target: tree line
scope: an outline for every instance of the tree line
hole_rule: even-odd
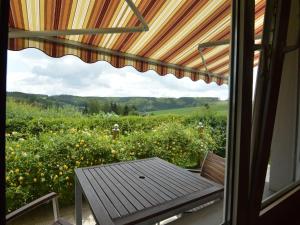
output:
[[[115,102],[100,102],[96,100],[90,100],[86,102],[82,108],[83,108],[83,113],[88,114],[108,113],[113,113],[119,115],[138,115],[138,113],[137,109],[134,105],[130,105],[124,104],[122,105]]]

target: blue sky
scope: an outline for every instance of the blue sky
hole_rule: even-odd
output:
[[[52,58],[40,51],[35,49],[27,49],[20,51],[8,51],[7,91],[17,91],[31,93],[52,95],[67,94],[81,96],[110,96],[123,97],[127,96],[160,97],[217,97],[223,100],[228,98],[228,85],[219,86],[215,83],[207,84],[202,80],[195,82],[187,78],[177,79],[174,75],[159,76],[155,71],[148,71],[144,73],[139,72],[130,66],[119,69],[115,68],[106,62],[98,62],[91,64],[85,63],[78,58],[73,56],[65,56],[61,58]]]

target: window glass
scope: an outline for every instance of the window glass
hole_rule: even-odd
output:
[[[299,48],[287,52],[285,55],[278,102],[272,142],[268,168],[266,175],[264,192],[263,197],[264,206],[265,205],[277,198],[281,194],[293,187],[300,179],[300,137],[299,133],[300,105],[300,99],[299,90],[300,86],[299,71],[300,66],[299,62]],[[299,20],[290,20],[290,21],[287,39],[287,46],[296,46],[299,29]],[[295,5],[300,3],[297,1],[292,1],[291,16],[298,12],[299,14],[299,7]]]

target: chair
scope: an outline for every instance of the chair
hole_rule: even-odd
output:
[[[217,155],[210,151],[208,151],[203,161],[200,169],[189,169],[187,170],[196,173],[200,173],[200,176],[204,177],[208,179],[224,186],[225,172],[225,158],[223,158]],[[223,199],[223,196],[219,198],[190,210],[184,212],[187,213],[191,213],[195,212],[212,204],[216,202]]]
[[[20,216],[23,215],[37,207],[50,202],[51,201],[52,201],[54,217],[54,221],[53,225],[72,225],[63,219],[59,217],[59,211],[57,197],[58,199],[58,194],[54,192],[52,192],[31,202],[20,208],[6,215],[6,223],[8,223]]]
[[[201,176],[213,181],[224,186],[225,170],[225,159],[209,151],[206,155],[201,166],[200,170],[198,169],[189,169],[189,171],[193,172],[200,173]]]
[[[175,225],[180,224],[192,225],[197,224],[204,224],[211,223],[216,224],[221,223],[222,219],[222,215],[223,195],[219,198],[211,201],[177,215],[178,219],[170,223]],[[200,173],[200,176],[204,177],[223,186],[224,186],[225,170],[225,159],[209,151],[205,156],[202,162],[200,169],[186,169],[189,171],[195,173]],[[188,216],[187,214],[193,214]]]

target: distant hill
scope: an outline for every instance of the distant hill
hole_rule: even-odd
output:
[[[52,96],[37,94],[30,94],[18,92],[7,92],[7,96],[10,98],[14,98],[15,100],[37,105],[44,107],[51,107],[49,106],[62,107],[67,105],[69,106],[73,106],[79,109],[83,109],[88,104],[92,101],[97,102],[102,105],[107,104],[115,103],[124,106],[124,105],[133,106],[140,112],[146,112],[164,110],[184,108],[191,107],[198,107],[216,103],[221,101],[217,98],[211,97],[193,97],[171,98],[140,97],[84,97],[68,95],[58,95]]]
[[[173,109],[160,110],[156,111],[152,111],[149,113],[156,115],[175,115],[173,114],[180,115],[184,115],[196,113],[198,114],[201,113],[202,115],[204,114],[226,116],[228,112],[228,101],[221,101],[217,102],[211,103],[208,105],[194,107],[190,107]]]

